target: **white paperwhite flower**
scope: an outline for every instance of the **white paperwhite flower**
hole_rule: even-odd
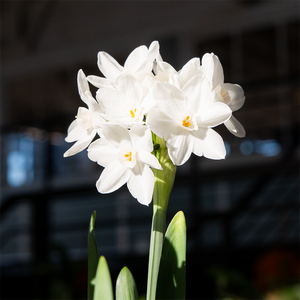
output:
[[[159,52],[159,43],[155,40],[148,48],[144,45],[136,48],[130,54],[122,67],[112,56],[102,51],[98,53],[98,66],[104,77],[90,76],[86,77],[81,69],[78,73],[77,80],[79,95],[87,107],[79,107],[76,118],[69,126],[66,142],[76,142],[64,153],[64,157],[73,155],[88,147],[88,157],[105,168],[96,183],[97,190],[101,193],[109,193],[118,189],[126,183],[129,191],[141,204],[147,205],[151,202],[154,188],[154,174],[150,168],[162,170],[163,165],[165,169],[163,173],[156,171],[156,178],[174,177],[176,168],[174,165],[182,165],[188,160],[192,153],[211,159],[225,159],[226,151],[222,137],[212,128],[223,123],[231,133],[239,137],[245,136],[245,131],[242,125],[232,116],[232,112],[237,110],[243,106],[245,100],[244,91],[239,85],[224,83],[223,68],[217,56],[212,53],[203,55],[201,66],[199,58],[193,58],[184,65],[181,70],[177,71],[169,64],[163,60]],[[99,88],[94,99],[89,88],[89,83]],[[155,152],[159,160],[152,154],[153,150],[152,135],[156,145],[161,147]],[[169,193],[170,186],[166,186],[164,193]],[[92,142],[97,134],[101,137]]]
[[[64,153],[64,157],[72,156],[85,149],[91,142],[100,128],[101,124],[105,122],[101,114],[101,109],[99,105],[95,99],[91,95],[86,77],[83,71],[79,69],[77,80],[79,94],[83,102],[87,103],[88,109],[84,107],[79,107],[76,118],[70,125],[68,129],[68,136],[64,139],[68,142],[72,142],[76,141],[76,143]]]
[[[137,81],[133,77],[132,75],[126,73],[119,76],[114,86],[115,87],[105,87],[98,89],[96,97],[102,110],[109,121],[112,121],[123,125],[128,128],[132,127],[135,124],[140,123],[144,123],[143,121],[146,105],[144,102],[144,98],[148,91]]]
[[[147,123],[155,134],[166,141],[169,155],[174,164],[181,165],[187,161],[192,152],[199,156],[204,156],[211,159],[221,159],[225,157],[226,153],[223,141],[220,135],[210,128],[227,121],[231,115],[231,110],[226,104],[216,101],[211,101],[211,95],[206,94],[207,89],[202,86],[209,83],[203,80],[202,75],[191,78],[185,85],[182,90],[177,89],[176,87],[168,83],[157,82],[153,88],[152,93],[153,99],[156,99],[157,106],[149,110],[147,118]]]
[[[103,138],[98,139],[89,146],[88,151],[88,156],[92,161],[96,161],[100,165],[105,167],[99,179],[95,185],[100,193],[109,193],[118,189],[127,182],[128,189],[134,198],[136,198],[141,204],[148,205],[152,199],[154,184],[154,176],[150,167],[158,169],[162,169],[156,157],[151,154],[153,147],[151,132],[147,126],[141,125],[136,125],[129,130],[123,126],[116,124],[108,123],[102,126],[102,134]]]
[[[218,57],[212,53],[206,53],[202,59],[202,67],[205,78],[209,81],[211,88],[217,95],[218,101],[222,102],[226,104],[230,107],[233,112],[241,108],[245,101],[244,91],[243,91],[242,87],[236,84],[224,83],[224,76],[223,69]],[[231,118],[223,123],[231,133],[238,137],[245,137],[245,131],[243,127],[239,121],[232,115]]]
[[[153,61],[157,57],[159,50],[159,43],[156,41],[154,41],[150,44],[149,49],[144,45],[138,47],[133,50],[127,58],[125,62],[124,67],[119,64],[114,58],[107,53],[102,51],[98,53],[98,68],[106,78],[91,75],[87,77],[88,81],[98,88],[108,86],[113,84],[118,77],[123,73],[129,73],[137,80],[141,83],[145,82],[145,85],[150,85],[147,83],[148,77],[152,78]]]

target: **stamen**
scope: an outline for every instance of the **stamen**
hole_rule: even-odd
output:
[[[131,117],[134,118],[135,118],[135,114],[137,110],[135,107],[134,111],[130,110]]]
[[[128,152],[130,153],[124,155],[124,157],[128,158],[129,161],[132,161],[132,152]]]
[[[190,119],[190,116],[188,116],[182,121],[182,125],[185,127],[190,127],[191,125],[191,123],[187,121]]]
[[[124,108],[124,112],[125,116],[129,118],[132,123],[132,121],[134,122],[138,121],[140,116],[141,116],[142,111],[142,107],[140,107],[140,103],[136,101],[132,101],[132,102],[126,104]]]
[[[186,129],[184,130],[191,131],[198,130],[198,128],[197,124],[194,110],[192,110],[188,109],[188,110],[183,111],[181,115],[179,120],[178,125]]]
[[[121,164],[126,167],[132,168],[135,166],[137,157],[136,158],[136,153],[132,148],[128,147],[121,149],[118,154],[118,158]]]

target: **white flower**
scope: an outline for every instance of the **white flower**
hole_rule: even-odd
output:
[[[101,193],[109,193],[118,189],[127,182],[127,186],[132,196],[138,200],[141,204],[148,205],[152,199],[154,184],[154,176],[150,167],[158,169],[162,169],[156,157],[151,154],[153,147],[151,132],[147,126],[141,125],[136,125],[129,130],[122,126],[117,124],[108,123],[102,126],[102,136],[105,138],[101,138],[91,144],[88,149],[88,156],[91,160],[96,162],[105,168],[96,184],[97,189]]]
[[[152,131],[158,136],[165,139],[168,149],[169,156],[174,164],[181,165],[187,161],[192,152],[199,156],[204,156],[211,159],[221,159],[225,157],[226,153],[223,141],[220,135],[210,128],[227,121],[231,115],[231,110],[226,104],[216,101],[211,103],[211,98],[204,92],[208,90],[202,86],[208,83],[202,80],[203,76],[195,76],[187,82],[181,91],[169,83],[163,83],[157,82],[153,88],[152,93],[152,97],[156,100],[157,106],[149,110],[147,118],[147,123]]]
[[[101,113],[101,109],[99,105],[96,101],[91,95],[86,77],[83,71],[79,69],[77,80],[79,94],[83,102],[87,103],[88,109],[84,107],[79,107],[76,118],[70,125],[68,129],[68,134],[65,140],[68,142],[72,142],[76,141],[76,143],[64,153],[64,157],[71,156],[85,149],[91,142],[95,136],[100,127],[102,123],[105,123],[105,121],[102,117]]]
[[[98,67],[105,77],[106,78],[91,75],[87,77],[88,81],[94,85],[99,88],[107,86],[113,84],[117,77],[124,73],[129,73],[137,80],[141,83],[147,81],[147,77],[153,77],[151,73],[153,68],[153,60],[157,57],[159,50],[159,44],[157,41],[153,41],[149,47],[149,49],[144,45],[140,46],[133,50],[127,58],[125,62],[124,67],[119,64],[114,58],[107,53],[102,51],[98,53]]]
[[[245,101],[244,91],[240,86],[236,84],[224,83],[224,75],[222,66],[217,56],[212,53],[206,53],[202,59],[202,66],[203,72],[206,78],[209,82],[212,90],[217,94],[218,101],[222,102],[226,104],[230,107],[232,111],[236,111],[242,107]],[[245,131],[243,127],[239,121],[232,115],[231,118],[223,123],[231,133],[238,137],[245,137]]]
[[[139,123],[144,124],[143,120],[145,112],[145,109],[151,104],[145,104],[144,101],[145,96],[148,92],[139,82],[134,79],[132,75],[126,73],[119,76],[114,87],[105,87],[98,89],[96,97],[107,119],[116,123],[121,124],[128,128],[132,127],[135,124]]]

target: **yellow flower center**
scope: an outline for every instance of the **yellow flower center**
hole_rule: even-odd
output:
[[[135,118],[135,113],[136,115],[137,108],[133,109],[135,110],[130,110],[131,117],[134,118]]]
[[[180,126],[186,130],[191,131],[198,130],[198,128],[195,114],[194,110],[189,109],[184,111],[183,111],[178,121],[179,121]]]
[[[120,150],[118,154],[118,158],[121,164],[126,167],[132,168],[135,166],[137,158],[137,153],[130,147],[126,147],[121,149]]]
[[[190,121],[189,123],[190,117],[191,116],[187,116],[182,122],[182,125],[185,127],[190,127],[191,125]]]
[[[131,162],[132,160],[132,153],[133,152],[129,151],[131,152],[124,154],[124,157],[129,159],[127,160]]]
[[[139,102],[135,101],[133,101],[125,105],[124,110],[124,114],[132,121],[138,121],[140,116],[142,112],[142,109]]]

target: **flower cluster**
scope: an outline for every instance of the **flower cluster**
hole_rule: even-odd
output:
[[[224,159],[226,154],[223,140],[219,134],[211,128],[223,123],[231,133],[241,138],[245,135],[244,127],[232,116],[232,112],[237,110],[243,106],[245,99],[243,89],[237,84],[224,83],[223,68],[217,56],[212,53],[204,55],[200,64],[200,58],[193,58],[184,65],[180,71],[176,71],[172,66],[163,60],[159,52],[159,43],[155,40],[149,47],[141,46],[132,51],[122,66],[106,52],[98,52],[98,66],[105,78],[92,75],[86,77],[83,71],[79,70],[77,79],[79,95],[87,107],[79,107],[76,118],[68,128],[67,142],[76,142],[73,146],[65,152],[64,156],[71,156],[87,148],[89,158],[105,168],[96,184],[98,191],[102,193],[109,193],[116,190],[126,183],[131,194],[141,203],[147,205],[151,202],[154,184],[154,176],[151,168],[163,169],[153,153],[152,133],[165,140],[169,156],[174,165],[180,166],[188,160],[192,153],[211,159]],[[90,91],[89,83],[98,88],[95,99]],[[94,141],[95,136],[101,137]]]

